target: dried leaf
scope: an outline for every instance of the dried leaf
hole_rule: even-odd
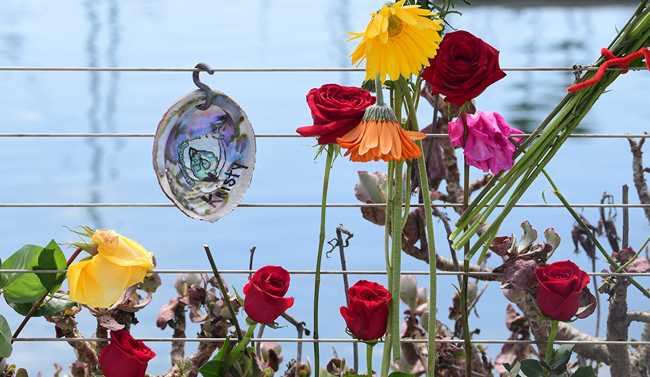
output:
[[[498,237],[495,237],[490,246],[490,250],[502,257],[508,255],[512,246],[514,241],[514,237],[510,236],[502,236]]]
[[[439,186],[441,181],[447,177],[447,170],[445,166],[441,143],[449,143],[448,139],[431,138],[427,138],[422,141],[422,146],[425,162],[426,160],[426,173],[429,185],[435,191]],[[418,167],[414,165],[411,177],[411,191],[415,191],[419,185],[419,174]],[[428,134],[435,133],[439,133],[442,131],[440,126],[434,128],[432,124],[420,131]]]
[[[279,343],[273,342],[263,342],[260,346],[261,355],[264,366],[270,368],[274,371],[277,372],[281,363],[283,360],[282,349]]]
[[[525,221],[520,225],[523,230],[523,234],[521,240],[517,246],[517,252],[520,254],[525,251],[536,241],[537,237],[537,232],[531,225],[528,221]]]
[[[500,352],[495,359],[494,364],[496,371],[502,376],[507,376],[505,364],[513,365],[518,361],[528,358],[535,351],[530,344],[511,344],[503,344]],[[517,312],[512,304],[508,304],[506,311],[506,325],[512,333],[508,340],[530,340],[530,330],[528,320],[521,314]]]
[[[157,317],[156,322],[156,326],[161,329],[165,329],[167,325],[174,317],[174,313],[176,309],[179,304],[178,298],[172,298],[168,304],[162,306]]]
[[[650,272],[650,261],[646,258],[637,258],[636,260],[629,265],[626,269],[627,272],[636,273],[646,273]]]
[[[597,306],[597,301],[596,297],[592,294],[588,288],[585,288],[582,292],[580,299],[579,309],[576,313],[576,317],[580,319],[586,318],[592,314],[595,310]]]
[[[418,294],[417,281],[415,276],[411,275],[403,275],[400,279],[400,293],[399,291],[400,298],[410,309],[412,312],[416,309]]]
[[[494,270],[496,272],[501,272],[504,274],[503,281],[512,285],[516,289],[526,290],[534,284],[535,280],[535,269],[538,263],[534,260],[531,260],[519,258],[508,260],[508,261]]]
[[[545,239],[547,244],[551,246],[549,253],[554,251],[559,245],[561,241],[561,239],[559,235],[554,229],[555,228],[547,228],[544,232]]]
[[[112,316],[108,315],[102,315],[98,317],[99,325],[109,330],[114,331],[121,330],[125,328],[125,325],[118,323]]]
[[[366,203],[386,203],[386,184],[387,178],[385,173],[381,172],[376,172],[370,173],[366,171],[358,171],[359,183],[355,185],[355,195],[359,201]]]

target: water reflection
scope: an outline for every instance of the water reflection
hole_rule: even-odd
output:
[[[22,3],[12,1],[7,4],[3,4],[2,12],[0,12],[0,25],[2,25],[2,29],[0,29],[0,56],[5,59],[11,64],[15,65],[19,64],[24,51],[25,39],[24,35],[18,31],[18,26],[23,20],[27,13]]]
[[[331,44],[335,50],[335,61],[342,67],[346,67],[350,65],[350,55],[349,46],[350,42],[346,41],[349,37],[348,32],[353,31],[350,21],[350,5],[348,0],[339,0],[330,2],[331,6],[328,12],[331,20],[328,24]],[[349,84],[350,72],[340,72],[340,82],[344,84]]]
[[[88,138],[86,141],[91,150],[91,155],[89,167],[90,175],[90,181],[87,186],[90,192],[89,202],[101,202],[102,163],[103,157],[103,147],[100,139]],[[91,0],[85,0],[84,5],[89,26],[88,36],[86,40],[85,49],[87,56],[87,66],[92,67],[99,67],[97,41],[101,27],[97,11],[98,2]],[[89,77],[88,86],[90,102],[87,111],[87,115],[89,131],[94,133],[101,132],[101,129],[98,111],[100,103],[100,72],[88,72]],[[102,227],[103,221],[97,208],[89,207],[87,210],[93,227],[98,228]]]
[[[107,65],[111,67],[115,67],[119,66],[117,55],[120,43],[120,30],[119,19],[120,13],[119,0],[110,0],[108,4],[108,42],[106,50],[107,60]],[[117,99],[119,91],[120,77],[120,72],[109,72],[108,86],[106,98],[106,106],[104,114],[104,121],[108,132],[117,132],[115,117],[117,110]],[[119,178],[119,170],[117,167],[117,163],[116,159],[108,159],[111,165],[109,168],[109,174],[112,179]],[[113,139],[116,155],[124,146],[124,140],[119,138]]]
[[[573,32],[560,34],[560,40],[550,41],[539,38],[538,30],[542,30],[547,21],[537,11],[521,10],[515,10],[516,17],[526,19],[527,29],[532,31],[525,36],[518,48],[524,58],[521,65],[533,67],[546,65],[551,66],[572,66],[578,63],[587,63],[583,60],[588,54],[588,47],[585,43],[592,31],[592,24],[590,14],[574,8],[568,8],[557,21],[566,23]],[[531,72],[523,72],[511,76],[514,101],[508,107],[511,113],[508,119],[511,125],[527,132],[534,130],[554,104],[560,101],[566,92],[567,83],[574,79],[572,73],[560,74],[551,77],[547,73]],[[589,132],[588,124],[583,124],[580,128],[580,132]]]

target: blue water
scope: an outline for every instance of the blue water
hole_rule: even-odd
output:
[[[121,2],[116,0],[67,2],[4,0],[0,16],[0,66],[192,66],[201,60],[217,67],[309,67],[348,66],[352,44],[345,41],[347,31],[360,30],[380,1],[303,1],[191,2],[164,0]],[[221,269],[246,268],[250,246],[257,246],[256,265],[280,264],[290,269],[311,269],[314,265],[319,209],[240,209],[214,225],[190,220],[174,209],[43,208],[37,209],[4,208],[0,210],[0,256],[5,257],[26,243],[44,244],[51,238],[67,242],[76,239],[66,228],[84,224],[115,229],[140,241],[156,254],[160,268],[207,268],[201,244],[211,244]],[[165,109],[194,88],[190,73],[85,73],[0,72],[0,110],[3,132],[153,132]],[[152,171],[150,139],[0,139],[0,202],[166,202]],[[567,66],[591,63],[632,12],[632,5],[574,7],[510,8],[490,6],[465,9],[463,17],[451,19],[454,26],[470,30],[500,49],[502,66]],[[363,77],[357,73],[218,73],[204,80],[241,103],[258,133],[287,133],[311,120],[303,97],[310,88],[329,82],[357,85]],[[246,202],[319,202],[324,161],[314,159],[313,139],[258,139],[257,167]],[[598,202],[603,191],[613,192],[620,201],[621,184],[631,184],[631,158],[626,140],[581,140],[569,140],[548,168],[571,202]],[[561,73],[511,73],[477,100],[479,109],[501,112],[513,125],[530,129],[559,101],[573,76]],[[649,130],[648,73],[631,73],[620,78],[600,100],[580,127],[591,132],[640,132]],[[356,208],[328,211],[328,238],[333,237],[335,226],[342,223],[355,234],[347,256],[351,269],[383,269],[383,229],[364,221]],[[574,255],[570,239],[571,219],[564,209],[515,209],[503,227],[503,234],[518,232],[518,224],[526,218],[539,230],[554,226],[565,240],[555,257],[570,258],[589,268],[585,255]],[[74,359],[69,345],[56,343],[16,344],[12,362],[49,376],[54,362],[67,365]],[[481,338],[505,338],[509,335],[503,322],[506,300],[493,284],[480,304],[472,325],[481,328]],[[340,277],[326,276],[323,280],[321,338],[346,336],[338,310],[344,299]],[[384,164],[354,164],[339,158],[334,167],[330,197],[332,202],[356,202],[353,193],[357,170],[383,170]],[[155,328],[153,321],[160,307],[173,296],[172,276],[167,275],[152,304],[137,315],[141,322],[133,331],[136,336],[167,337],[172,333]],[[312,276],[295,276],[290,293],[297,298],[291,313],[311,325]],[[649,234],[649,225],[638,208],[631,210],[631,245],[639,245]],[[439,285],[440,318],[446,318],[455,279],[443,276]],[[150,363],[150,373],[163,373],[169,366],[169,344],[151,344],[159,356]],[[23,336],[54,336],[53,328],[42,319],[33,320]],[[552,196],[542,180],[530,189],[523,202],[539,202]],[[80,315],[81,330],[89,337],[95,329],[90,315]],[[631,289],[631,308],[648,309],[648,302]],[[427,269],[422,263],[405,256],[403,269]],[[0,309],[14,327],[19,320],[4,303]],[[265,332],[272,337],[294,336],[290,328]],[[436,226],[441,253],[448,254],[441,226]],[[335,258],[324,260],[325,269],[339,269],[339,261]],[[228,282],[239,289],[246,278],[228,276]],[[350,345],[335,345],[337,352],[350,358]],[[593,333],[592,318],[575,325]],[[431,116],[431,110],[423,106],[420,114],[423,125]],[[294,346],[285,345],[286,361],[294,356]],[[590,209],[582,213],[595,222],[598,211]],[[331,354],[331,345],[322,346],[325,359]],[[498,346],[488,346],[491,355],[498,353]],[[633,188],[630,201],[639,202]],[[193,337],[195,326],[187,330]]]

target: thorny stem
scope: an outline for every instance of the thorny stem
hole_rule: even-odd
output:
[[[50,293],[52,293],[48,289],[40,298],[39,300],[34,303],[27,314],[23,319],[13,334],[11,342],[13,344],[14,340],[18,337],[29,321],[34,315]],[[68,259],[66,263],[66,267],[70,266],[82,251],[82,248],[76,248],[72,255]]]
[[[313,337],[316,340],[319,339],[319,297],[320,289],[322,257],[325,239],[326,207],[330,173],[334,156],[334,146],[330,144],[327,147],[327,155],[324,172],[321,203],[320,223],[319,240],[314,282],[313,319],[314,332]],[[320,377],[320,343],[315,341],[314,345],[315,377]]]
[[[238,337],[241,341],[243,335],[237,319],[237,316],[235,311],[230,300],[230,297],[220,274],[219,273],[211,251],[208,245],[204,243],[203,247],[216,280],[222,295],[224,301],[230,314],[232,323],[234,326]]]

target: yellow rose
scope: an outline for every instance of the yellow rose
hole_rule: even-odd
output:
[[[96,230],[91,238],[92,243],[97,245],[97,253],[88,259],[72,265],[68,268],[67,277],[70,290],[69,296],[73,301],[96,308],[107,308],[115,304],[127,288],[143,281],[147,273],[154,268],[153,255],[138,243],[111,230]]]

